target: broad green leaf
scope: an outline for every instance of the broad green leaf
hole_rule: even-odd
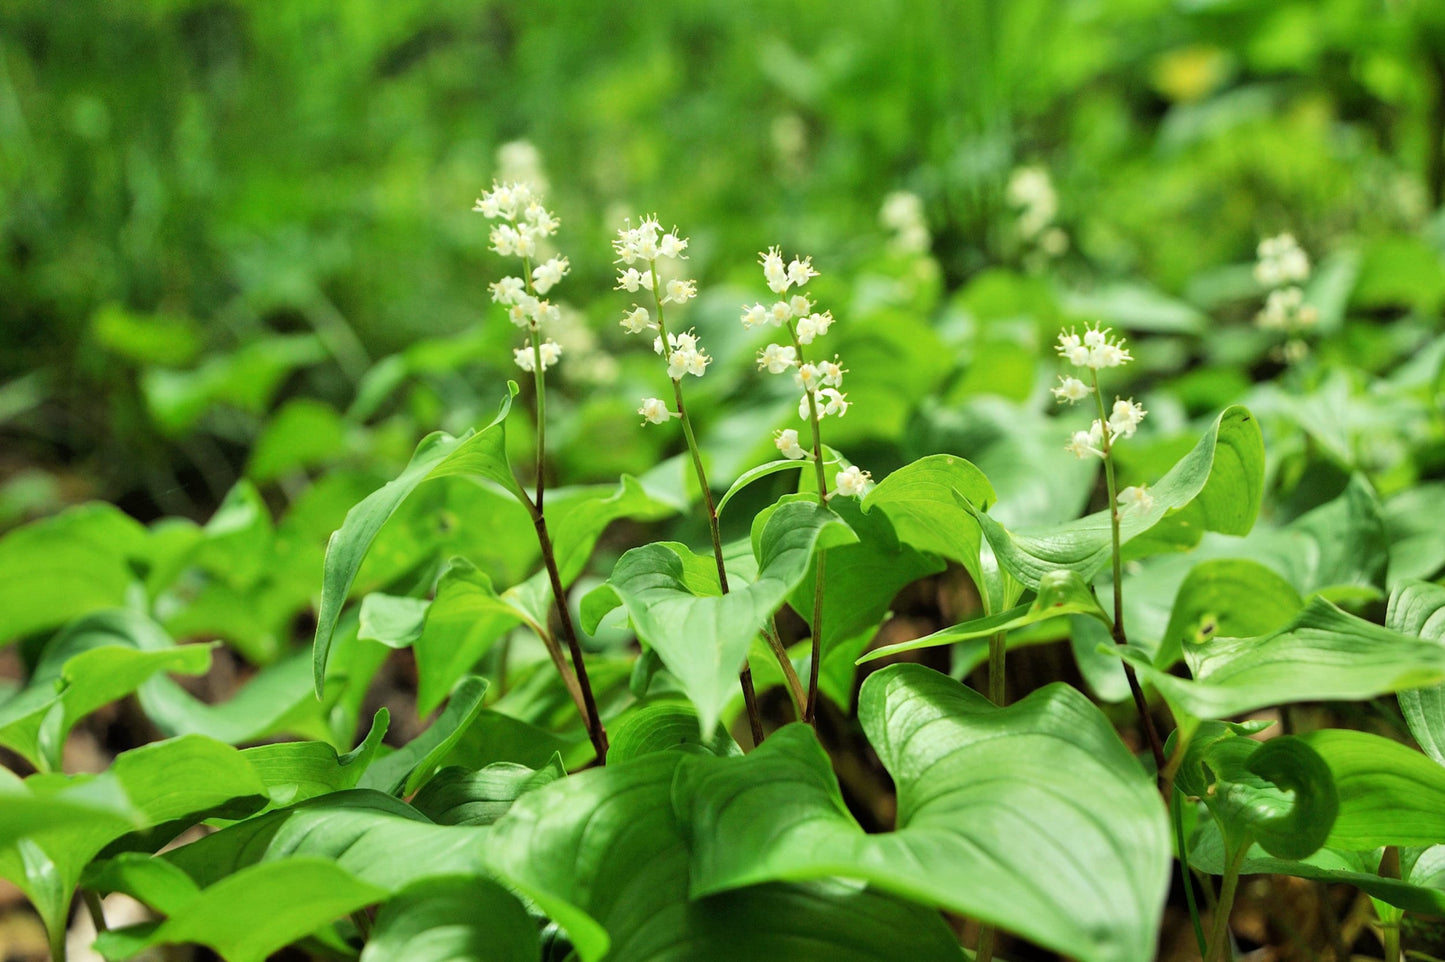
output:
[[[1240,546],[1249,557],[1278,571],[1304,595],[1320,593],[1328,597],[1380,597],[1389,553],[1385,525],[1378,500],[1367,482],[1356,474],[1339,497],[1296,518],[1283,528],[1257,531]]]
[[[888,962],[901,958],[926,962],[959,959],[958,943],[935,913],[885,897],[855,884],[830,881],[799,885],[761,885],[703,898],[689,898],[688,827],[676,819],[669,791],[681,753],[662,751],[573,776],[523,796],[493,828],[488,851],[491,864],[503,880],[531,899],[566,931],[584,962],[728,962],[739,959],[779,962],[800,959],[828,959],[837,962]]]
[[[1281,631],[1255,638],[1212,637],[1186,647],[1183,653],[1194,678],[1185,680],[1155,669],[1145,654],[1131,649],[1117,650],[1176,709],[1196,718],[1224,718],[1267,706],[1304,701],[1333,700],[1362,700],[1398,690],[1439,683],[1445,679],[1445,646],[1393,631],[1347,613],[1321,598],[1315,598]]]
[[[380,909],[360,962],[462,962],[537,962],[542,951],[537,926],[514,895],[487,878],[454,876],[422,880],[399,892]]]
[[[166,735],[199,734],[230,744],[238,744],[281,732],[316,738],[327,737],[323,709],[331,702],[317,703],[311,688],[310,659],[305,651],[297,651],[278,662],[264,668],[249,680],[227,701],[213,704],[197,699],[167,677],[154,676],[139,687],[138,696],[147,717]]]
[[[0,742],[45,771],[58,769],[65,741],[72,727],[84,716],[134,691],[159,672],[195,675],[204,673],[211,664],[211,645],[177,646],[145,616],[123,608],[97,612],[72,623],[50,641],[25,688],[0,705]]]
[[[1241,535],[1250,531],[1260,506],[1264,480],[1264,451],[1259,427],[1247,409],[1233,405],[1219,416],[1193,449],[1150,489],[1155,504],[1146,511],[1134,510],[1123,513],[1120,536],[1122,545],[1141,539],[1141,545],[1125,554],[1135,556],[1166,549],[1181,550],[1195,545],[1206,530]],[[1066,524],[1030,532],[1013,533],[973,505],[975,515],[1002,566],[1027,586],[1036,589],[1044,573],[1061,568],[1073,569],[1088,581],[1110,563],[1112,535],[1108,509]]]
[[[4,768],[0,768],[0,804],[5,816],[0,822],[0,851],[9,849],[23,838],[59,839],[72,832],[80,833],[98,828],[117,837],[132,830],[146,827],[146,818],[132,804],[121,785],[114,779],[77,779],[70,781],[42,781],[33,786]]]
[[[293,742],[259,746],[243,750],[243,754],[262,779],[273,804],[283,806],[327,793],[355,787],[380,748],[389,724],[389,711],[381,707],[374,717],[370,730],[360,745],[350,752],[339,756],[331,745],[316,741]]]
[[[1110,622],[1091,590],[1077,573],[1065,569],[1042,577],[1035,597],[1031,602],[1008,610],[938,631],[926,636],[871,650],[856,660],[858,664],[902,652],[951,644],[972,639],[983,638],[1057,618],[1072,615],[1092,616],[1107,626]]]
[[[123,931],[101,934],[96,944],[102,952],[128,957],[147,948],[167,944],[199,944],[211,947],[228,962],[264,962],[272,953],[341,917],[385,898],[386,890],[358,880],[330,860],[295,855],[285,860],[249,866],[205,889],[158,925],[150,928],[138,939]]]
[[[611,522],[625,517],[643,521],[656,521],[675,513],[674,507],[652,497],[637,479],[624,474],[616,486],[598,486],[579,489],[564,489],[548,492],[547,519],[560,576],[564,585],[569,585],[582,573],[599,537]]]
[[[1397,585],[1389,600],[1385,621],[1388,628],[1445,646],[1445,588],[1427,582],[1406,581]],[[1397,699],[1411,733],[1424,751],[1438,763],[1445,765],[1445,685],[1437,684],[1430,687],[1402,690],[1397,693]]]
[[[188,560],[228,584],[241,589],[251,589],[267,570],[272,560],[274,533],[270,512],[260,494],[251,482],[243,479],[233,486],[202,531],[203,537],[196,545]]]
[[[857,539],[838,545],[820,544],[820,554],[824,555],[822,644],[825,655],[838,644],[882,622],[898,592],[914,581],[944,569],[941,559],[900,542],[884,512],[863,513],[856,499],[834,499],[830,507],[847,524]],[[804,578],[789,592],[788,602],[805,621],[812,620],[818,565],[818,556],[814,557]],[[758,519],[769,517],[766,511]]]
[[[787,470],[808,467],[811,471],[811,461],[803,459],[777,459],[750,469],[739,476],[718,502],[715,510],[720,517],[726,506],[739,492],[752,483],[764,477]]]
[[[1405,579],[1429,578],[1437,574],[1445,564],[1445,531],[1438,522],[1445,513],[1445,483],[1436,482],[1418,485],[1400,492],[1389,499],[1383,507],[1383,516],[1388,535],[1389,555],[1388,579],[1392,589]]]
[[[55,627],[98,609],[124,604],[129,587],[139,579],[134,565],[147,556],[146,529],[111,505],[98,503],[80,506],[9,532],[0,541],[0,645],[27,634]]]
[[[958,501],[959,495],[980,510],[987,510],[997,499],[992,486],[980,470],[966,460],[949,455],[933,455],[913,462],[888,475],[865,496],[860,507],[864,513],[877,509],[887,515],[899,542],[962,564],[981,590],[995,589],[993,571],[986,571],[981,558],[982,534],[977,521]],[[992,611],[1001,610],[1005,604],[1000,591],[989,590]]]
[[[481,478],[497,483],[525,503],[527,497],[518,484],[506,460],[504,422],[516,391],[515,384],[509,382],[509,393],[493,421],[480,431],[456,438],[437,432],[423,439],[403,473],[351,509],[341,527],[332,535],[326,554],[321,601],[313,650],[314,685],[318,696],[322,692],[327,660],[336,623],[361,563],[378,532],[406,498],[426,480],[450,476],[467,476]]]
[[[546,766],[536,769],[510,762],[495,762],[475,771],[457,767],[444,768],[430,779],[412,799],[412,806],[438,824],[471,826],[490,825],[503,815],[520,796],[566,776],[560,755],[554,754]]]
[[[191,428],[213,405],[224,404],[255,414],[263,413],[284,377],[296,368],[318,363],[327,355],[318,337],[309,335],[273,336],[249,343],[231,353],[211,355],[192,371],[155,367],[146,369],[141,376],[141,389],[151,416],[165,433],[178,436]]]
[[[421,635],[429,604],[428,600],[373,592],[362,598],[359,614],[358,638],[380,642],[390,648],[401,649],[411,646]]]
[[[308,398],[297,398],[288,402],[275,413],[254,443],[246,467],[246,475],[257,483],[265,483],[308,468],[324,465],[346,448],[348,428],[341,416],[328,404]]]
[[[737,684],[737,673],[753,638],[806,574],[815,546],[825,529],[835,525],[848,531],[835,513],[810,501],[785,502],[770,516],[760,534],[758,577],[752,584],[735,586],[728,595],[719,595],[714,560],[696,555],[680,544],[654,543],[624,553],[607,582],[592,593],[603,600],[585,606],[593,613],[619,603],[625,607],[640,640],[656,651],[700,713],[700,731],[712,731]]]
[[[1076,690],[1054,684],[1005,709],[944,676],[917,665],[893,665],[868,677],[859,698],[860,721],[898,788],[897,830],[870,836],[847,813],[828,759],[809,729],[787,726],[742,760],[689,758],[674,794],[695,845],[691,891],[703,895],[769,881],[839,876],[856,878],[921,903],[965,914],[1086,962],[1151,958],[1168,885],[1170,844],[1165,815],[1151,782],[1098,709]]]
[[[560,755],[566,768],[575,769],[595,760],[595,753],[570,697],[562,696],[571,726],[562,733],[494,710],[483,710],[439,762],[442,769],[455,766],[474,772],[496,762],[511,762],[535,769],[545,769],[554,755]],[[555,679],[556,673],[549,661],[538,669]],[[597,673],[593,671],[593,680],[598,682]]]
[[[1303,859],[1320,849],[1329,836],[1339,810],[1339,799],[1329,768],[1316,752],[1298,738],[1286,735],[1263,742],[1252,740],[1241,727],[1207,721],[1192,735],[1175,784],[1187,795],[1202,798],[1220,825],[1232,849],[1256,842],[1269,854],[1278,858]]]
[[[462,680],[452,693],[449,703],[432,725],[405,746],[370,763],[358,783],[361,787],[392,793],[400,791],[413,792],[438,768],[450,749],[463,735],[481,711],[488,681],[478,676],[470,676]]]
[[[393,892],[419,879],[446,875],[483,873],[483,855],[489,840],[488,828],[435,825],[409,805],[389,795],[363,788],[329,794],[257,816],[166,853],[162,857],[184,870],[199,885],[207,888],[248,866],[266,862],[286,862],[298,856],[327,859],[355,879]]]
[[[125,852],[90,864],[80,881],[84,887],[101,894],[122,892],[150,906],[163,914],[170,915],[179,911],[199,894],[200,888],[184,871],[162,858],[133,852]]]
[[[718,726],[711,738],[702,738],[697,713],[688,703],[679,699],[659,699],[636,705],[623,714],[609,731],[608,763],[612,764],[659,751],[679,751],[717,755],[740,755],[742,751],[723,726]]]
[[[546,619],[530,616],[507,596],[496,593],[489,577],[465,560],[457,558],[451,561],[439,580],[434,600],[427,606],[419,637],[412,644],[417,664],[418,680],[417,710],[419,714],[427,714],[438,705],[458,679],[471,670],[477,662],[507,631],[527,619],[539,633],[546,627]],[[551,592],[548,586],[545,602],[550,606]]]
[[[74,889],[86,865],[100,853],[145,848],[154,851],[189,826],[208,816],[243,817],[265,804],[265,787],[239,751],[204,738],[194,736],[154,743],[119,755],[108,772],[97,776],[36,775],[24,782],[32,798],[57,798],[57,820],[51,824],[37,824],[22,838],[0,849],[0,876],[14,882],[29,898],[50,930],[65,926]],[[62,816],[70,806],[93,801],[117,811],[118,818],[100,814],[82,823],[66,823]],[[120,799],[129,799],[129,809],[118,809]]]
[[[1339,813],[1327,843],[1332,847],[1351,850],[1364,850],[1386,845],[1429,845],[1445,842],[1445,768],[1417,751],[1392,740],[1362,732],[1329,729],[1311,732],[1298,736],[1319,753],[1329,767],[1339,795]]]
[[[1191,569],[1177,590],[1168,623],[1154,659],[1159,668],[1167,668],[1183,657],[1183,653],[1216,637],[1256,637],[1270,634],[1287,626],[1303,606],[1303,600],[1290,584],[1271,570],[1252,560],[1218,559],[1201,562]]]

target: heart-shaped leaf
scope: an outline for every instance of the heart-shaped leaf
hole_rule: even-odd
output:
[[[1147,776],[1097,708],[1075,689],[1052,685],[1005,709],[946,677],[917,665],[893,665],[868,677],[860,696],[860,720],[899,790],[897,828],[890,834],[869,835],[848,815],[825,753],[805,726],[785,727],[743,760],[688,758],[674,792],[695,846],[692,893],[702,895],[772,880],[853,877],[919,902],[975,917],[1086,962],[1151,958],[1168,883],[1170,843],[1164,810]]]
[[[565,929],[583,962],[660,962],[683,959],[712,962],[746,959],[770,962],[812,958],[849,962],[888,962],[903,957],[929,962],[959,959],[958,943],[936,913],[900,902],[850,883],[822,882],[803,885],[766,884],[702,898],[688,898],[689,853],[669,795],[681,753],[661,751],[581,773],[522,797],[493,828],[488,850],[495,871]]]
[[[516,897],[491,880],[479,877],[444,877],[419,881],[398,893],[381,908],[361,957],[361,962],[458,962],[462,960],[484,960],[488,962],[537,962],[542,952],[537,927]]]
[[[1331,847],[1362,851],[1386,845],[1419,846],[1445,842],[1445,769],[1424,755],[1390,739],[1362,732],[1328,729],[1298,736],[1319,754],[1329,768],[1339,794],[1339,813],[1329,837]]]

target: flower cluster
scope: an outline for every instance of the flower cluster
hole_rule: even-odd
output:
[[[1075,366],[1089,371],[1089,383],[1071,375],[1060,375],[1060,384],[1051,391],[1058,402],[1072,404],[1098,392],[1098,371],[1103,368],[1118,367],[1133,359],[1122,338],[1111,338],[1112,328],[1100,328],[1097,324],[1080,334],[1072,329],[1059,333],[1057,353]],[[1117,441],[1133,437],[1148,412],[1132,399],[1116,398],[1107,415],[1094,419],[1089,429],[1074,432],[1065,448],[1080,459],[1092,457],[1108,459]],[[1153,505],[1153,499],[1144,486],[1126,488],[1117,496],[1120,510],[1148,511]],[[1098,398],[1100,414],[1105,415],[1102,398]]]
[[[758,368],[776,376],[791,372],[795,384],[801,391],[798,410],[801,420],[814,422],[816,439],[816,421],[828,416],[844,416],[851,405],[841,387],[846,370],[836,354],[831,360],[808,361],[803,355],[803,348],[828,332],[835,320],[830,311],[818,312],[814,300],[800,290],[819,273],[813,268],[810,257],[795,257],[786,262],[776,246],[759,255],[766,285],[779,298],[770,305],[758,303],[742,308],[741,321],[746,329],[767,325],[787,331],[791,344],[770,343],[758,352]],[[861,496],[871,483],[869,474],[854,467],[837,472],[834,492],[847,496]],[[817,458],[821,452],[804,448],[795,429],[787,429],[775,433],[774,442],[780,453],[787,459]]]
[[[885,197],[879,213],[879,223],[894,234],[889,243],[894,249],[904,253],[918,254],[927,253],[933,240],[925,217],[923,201],[918,195],[907,191],[894,191]]]
[[[511,321],[532,334],[523,348],[513,351],[516,362],[524,371],[533,372],[539,360],[543,372],[560,358],[561,348],[554,339],[540,340],[542,326],[558,321],[559,309],[543,297],[571,270],[567,257],[552,257],[533,268],[532,261],[538,254],[539,242],[555,233],[560,221],[543,207],[535,190],[525,183],[510,182],[496,184],[476,201],[473,210],[498,223],[492,227],[489,236],[491,249],[503,256],[517,256],[523,260],[523,276],[507,276],[489,285],[493,301],[504,306]]]
[[[1132,360],[1132,355],[1123,346],[1123,339],[1110,339],[1111,328],[1100,329],[1096,326],[1086,330],[1082,336],[1073,330],[1061,332],[1058,338],[1057,353],[1076,367],[1084,367],[1096,371],[1103,368],[1120,366]]]
[[[666,358],[668,375],[675,383],[687,375],[702,377],[712,359],[699,345],[697,334],[692,330],[676,334],[665,331],[662,308],[669,304],[683,305],[697,297],[696,280],[678,278],[662,279],[659,273],[659,263],[685,259],[689,241],[674,229],[664,233],[656,216],[646,216],[635,228],[629,223],[618,231],[613,247],[620,265],[615,289],[633,293],[643,289],[653,294],[654,309],[634,304],[619,323],[627,333],[637,335],[654,332],[653,350]],[[669,411],[661,398],[645,398],[638,411],[646,423],[662,423],[680,415]]]
[[[1036,254],[1048,259],[1060,256],[1069,248],[1068,234],[1054,223],[1058,213],[1058,196],[1047,170],[1041,166],[1023,166],[1013,171],[1006,187],[1006,199],[1009,205],[1019,211],[1016,224],[1019,237],[1024,243],[1036,247]],[[1037,262],[1038,256],[1029,259]]]
[[[1263,240],[1258,245],[1254,276],[1262,285],[1271,288],[1262,309],[1256,314],[1255,322],[1261,329],[1285,333],[1287,339],[1279,352],[1285,361],[1296,361],[1308,354],[1308,348],[1300,335],[1318,323],[1318,310],[1304,301],[1304,292],[1298,285],[1309,278],[1311,267],[1308,257],[1291,234],[1285,233]]]

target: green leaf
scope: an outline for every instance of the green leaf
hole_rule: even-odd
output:
[[[1094,617],[1107,626],[1111,621],[1099,605],[1092,591],[1079,575],[1072,571],[1062,570],[1043,576],[1034,601],[1008,610],[938,631],[926,636],[872,650],[856,660],[859,664],[901,652],[953,644],[962,641],[987,637],[1056,618],[1072,615],[1086,615]]]
[[[1147,776],[1097,708],[1075,689],[1053,684],[1004,709],[948,678],[917,665],[891,665],[869,676],[859,698],[860,721],[898,787],[897,829],[890,834],[866,835],[845,807],[828,759],[809,729],[787,726],[742,760],[688,758],[674,791],[695,843],[692,892],[701,896],[771,880],[854,877],[921,903],[965,914],[1086,962],[1151,958],[1168,885],[1170,842],[1163,808]]]
[[[1389,553],[1388,579],[1393,590],[1401,580],[1433,577],[1445,566],[1445,532],[1437,522],[1445,513],[1445,483],[1437,482],[1418,485],[1400,492],[1389,499],[1383,507]]]
[[[1243,543],[1249,557],[1268,565],[1286,577],[1302,594],[1347,595],[1380,596],[1390,552],[1379,501],[1366,481],[1356,474],[1339,497],[1300,516],[1282,529],[1258,531]]]
[[[248,681],[227,702],[211,704],[194,697],[168,678],[156,675],[139,688],[139,699],[149,720],[164,734],[201,734],[229,744],[239,744],[280,732],[313,737],[326,737],[326,728],[322,713],[327,703],[317,703],[311,688],[310,659],[305,651],[296,651],[281,661],[266,667]]]
[[[960,496],[980,510],[987,510],[997,499],[992,486],[980,470],[964,459],[948,455],[933,455],[913,462],[891,473],[868,493],[860,506],[864,513],[877,509],[886,515],[900,543],[962,564],[978,586],[989,587],[991,610],[999,610],[1005,605],[993,575],[997,569],[986,570],[981,558],[982,534],[977,521],[958,501]]]
[[[393,649],[401,649],[409,647],[420,637],[430,604],[427,600],[373,592],[362,598],[359,615],[358,639],[377,641]]]
[[[339,756],[333,747],[323,742],[305,741],[259,746],[243,750],[244,755],[263,780],[273,804],[283,806],[328,793],[355,787],[380,748],[389,724],[389,712],[382,708],[377,711],[370,729],[362,743],[349,753]]]
[[[719,725],[711,738],[702,738],[697,712],[685,701],[671,699],[659,699],[632,706],[610,729],[607,762],[612,764],[660,751],[678,751],[722,756],[741,755],[741,749],[723,726]]]
[[[1298,736],[1321,756],[1329,768],[1339,794],[1339,813],[1327,842],[1331,847],[1354,850],[1370,849],[1386,845],[1428,845],[1445,842],[1445,769],[1424,755],[1394,741],[1367,733],[1332,729],[1311,732]]]
[[[1192,568],[1178,588],[1169,620],[1154,660],[1158,667],[1167,668],[1182,658],[1184,653],[1216,637],[1256,637],[1270,634],[1286,627],[1303,606],[1303,601],[1293,587],[1279,575],[1253,560],[1217,559],[1202,562]]]
[[[804,459],[778,459],[752,468],[740,475],[716,505],[716,513],[721,516],[727,504],[743,489],[752,483],[764,477],[787,470],[811,467],[811,461]]]
[[[439,704],[459,678],[471,670],[477,662],[507,631],[526,620],[541,634],[546,625],[545,617],[539,619],[514,602],[509,595],[499,595],[493,588],[491,579],[464,559],[454,558],[443,572],[436,589],[435,598],[426,609],[420,635],[412,645],[417,664],[418,682],[417,709],[419,715],[427,714]],[[550,586],[547,587],[547,604],[551,602]]]
[[[442,760],[482,710],[484,696],[489,683],[479,676],[470,676],[459,682],[443,712],[427,729],[402,748],[371,763],[357,783],[362,787],[389,793],[401,792],[412,793],[439,768]]]
[[[1264,451],[1259,426],[1247,409],[1234,405],[1222,413],[1193,449],[1150,489],[1155,503],[1148,511],[1125,511],[1121,521],[1120,542],[1126,545],[1140,538],[1141,544],[1125,554],[1135,557],[1158,550],[1191,548],[1206,531],[1245,535],[1251,528],[1260,507],[1264,478]],[[1110,563],[1112,536],[1108,509],[1070,523],[1028,533],[1012,533],[972,504],[984,533],[998,557],[1000,564],[1029,588],[1035,588],[1048,571],[1067,567],[1089,580]]]
[[[1303,860],[1321,848],[1329,836],[1341,804],[1329,769],[1319,754],[1298,738],[1286,735],[1262,743],[1247,737],[1247,728],[1208,721],[1195,732],[1188,745],[1176,784],[1187,795],[1202,798],[1220,824],[1231,849],[1257,842],[1272,857]]]
[[[0,705],[0,742],[43,770],[59,769],[64,744],[72,727],[84,716],[138,689],[160,671],[196,675],[210,668],[211,645],[175,646],[159,627],[137,612],[120,609],[98,612],[72,623],[47,645],[26,687]]]
[[[504,881],[531,899],[568,933],[582,962],[661,962],[685,959],[695,962],[728,962],[739,959],[779,962],[795,959],[828,959],[837,962],[889,962],[901,958],[929,962],[959,959],[958,943],[936,913],[889,898],[852,884],[832,880],[804,885],[762,885],[703,898],[688,897],[688,849],[669,794],[681,753],[662,751],[573,776],[522,797],[494,827],[488,851],[492,865]]]
[[[324,465],[345,450],[347,439],[347,426],[341,416],[328,404],[308,398],[297,398],[286,403],[270,420],[254,443],[246,467],[246,475],[257,483],[265,483],[308,468]]]
[[[537,927],[517,898],[490,879],[475,877],[444,877],[419,881],[396,894],[380,909],[360,962],[393,962],[404,959],[408,962],[537,962],[542,952]]]
[[[516,391],[516,384],[509,382],[509,393],[493,421],[480,431],[454,438],[438,431],[422,440],[403,473],[351,509],[341,527],[332,535],[326,554],[322,594],[313,649],[314,686],[318,695],[322,692],[327,660],[337,620],[366,552],[384,524],[412,492],[426,480],[450,476],[471,476],[495,482],[525,503],[528,498],[517,483],[506,460],[504,422]]]
[[[125,602],[129,587],[139,579],[134,565],[147,556],[146,531],[140,524],[109,504],[87,504],[8,532],[0,541],[0,645],[30,633],[53,628],[98,609],[119,606]]]
[[[492,824],[505,813],[520,796],[566,776],[560,755],[555,753],[546,766],[536,769],[510,762],[495,762],[475,771],[453,766],[441,770],[425,784],[412,800],[412,806],[438,824],[476,826]]]
[[[569,586],[582,572],[599,537],[611,522],[623,518],[654,522],[675,513],[674,507],[651,496],[637,479],[624,474],[616,487],[604,486],[548,491],[547,518],[559,572],[564,586]]]
[[[317,363],[327,355],[318,337],[309,335],[269,336],[226,354],[211,355],[192,371],[156,367],[146,369],[141,376],[141,387],[149,413],[163,432],[179,436],[192,428],[213,405],[225,404],[256,415],[263,412],[285,376],[295,369]]]
[[[101,934],[96,944],[102,953],[126,957],[162,944],[199,944],[211,947],[228,962],[264,962],[272,953],[339,918],[384,898],[385,889],[358,880],[332,862],[321,858],[294,856],[285,860],[250,866],[206,888],[138,940],[123,932]]]
[[[1348,614],[1321,598],[1314,598],[1285,629],[1255,639],[1212,637],[1187,647],[1184,654],[1194,679],[1178,678],[1155,668],[1144,653],[1131,649],[1117,650],[1177,710],[1197,718],[1224,718],[1267,706],[1303,701],[1362,700],[1398,690],[1445,681],[1445,646],[1411,637]]]
[[[1445,588],[1427,582],[1405,581],[1396,587],[1390,598],[1385,620],[1386,627],[1445,646]],[[1429,687],[1404,690],[1397,692],[1397,698],[1409,730],[1423,750],[1438,763],[1445,765],[1445,683]]]
[[[812,502],[795,501],[782,504],[768,519],[760,535],[758,578],[751,584],[737,586],[728,595],[719,595],[714,560],[696,555],[680,544],[655,543],[630,550],[620,558],[609,580],[594,592],[600,599],[583,606],[594,614],[609,602],[625,606],[640,640],[656,651],[700,713],[700,731],[712,732],[737,683],[737,674],[754,636],[805,576],[815,545],[826,529],[835,525],[846,532],[847,528],[833,512]]]

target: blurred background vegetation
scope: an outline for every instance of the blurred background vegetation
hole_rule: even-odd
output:
[[[7,0],[0,16],[0,529],[87,498],[111,499],[144,521],[166,513],[206,518],[243,474],[284,502],[319,470],[360,467],[386,478],[426,430],[460,430],[491,414],[509,369],[515,331],[489,302],[485,285],[510,267],[486,250],[486,223],[469,209],[516,140],[536,145],[575,271],[558,291],[572,306],[572,354],[594,362],[563,367],[556,468],[561,481],[605,480],[671,453],[678,439],[637,429],[636,397],[657,392],[654,359],[623,341],[607,240],[624,216],[654,211],[693,238],[691,267],[704,292],[692,315],[722,363],[700,392],[726,404],[699,405],[724,480],[765,450],[787,404],[753,376],[736,308],[761,295],[754,252],[775,243],[816,258],[820,301],[840,316],[858,404],[834,442],[879,469],[978,432],[949,421],[949,406],[994,394],[1024,401],[1052,374],[1045,346],[1061,321],[1101,317],[1144,337],[1142,380],[1174,379],[1180,418],[1230,401],[1271,371],[1267,340],[1249,324],[1261,294],[1248,272],[1258,238],[1291,229],[1322,266],[1311,292],[1334,352],[1366,370],[1383,371],[1426,344],[1445,302],[1442,134],[1445,129],[1445,7],[1434,0],[981,0],[758,4],[719,0],[667,3],[285,0]],[[878,219],[885,197],[901,189],[921,197],[928,235],[910,239]],[[1048,172],[1047,232],[1028,226],[1030,201],[1008,191],[1020,167]],[[1425,456],[1386,490],[1434,471]]]

